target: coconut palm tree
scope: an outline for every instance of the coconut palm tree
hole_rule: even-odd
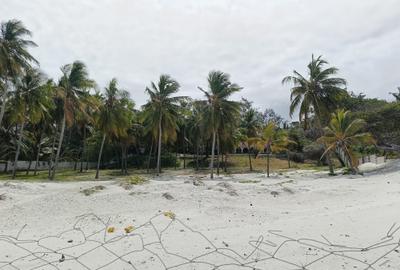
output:
[[[351,119],[349,111],[339,110],[332,114],[332,117],[328,127],[325,128],[325,135],[318,139],[327,146],[323,156],[332,150],[340,154],[347,167],[353,172],[357,172],[358,160],[353,148],[360,145],[375,144],[375,141],[370,133],[361,131],[365,128],[366,122],[361,119]]]
[[[214,172],[214,160],[216,140],[216,136],[218,131],[222,125],[232,123],[240,119],[240,113],[241,103],[234,101],[228,100],[229,97],[236,92],[240,91],[242,89],[238,85],[231,82],[229,75],[220,71],[211,71],[208,76],[208,91],[198,87],[206,96],[206,100],[202,101],[205,105],[204,116],[204,121],[209,124],[212,136],[211,159],[210,166],[211,174],[211,178],[213,178]]]
[[[17,150],[16,151],[12,175],[13,179],[15,178],[23,135],[24,128],[27,121],[28,121],[32,124],[36,124],[42,119],[43,119],[48,110],[52,107],[52,98],[51,94],[45,86],[45,79],[43,74],[38,69],[28,69],[17,85],[14,97],[12,101],[13,108],[11,116],[12,121],[16,123],[20,126],[18,134]]]
[[[265,126],[260,137],[249,138],[250,143],[255,146],[259,152],[259,153],[266,152],[267,158],[267,177],[271,176],[270,175],[270,154],[280,152],[287,151],[289,145],[295,142],[290,140],[286,131],[278,128],[278,126],[273,122],[271,122]]]
[[[54,165],[49,179],[53,180],[57,169],[66,126],[72,126],[77,112],[85,113],[85,100],[87,99],[88,95],[87,89],[94,87],[94,81],[89,79],[87,69],[84,63],[76,60],[74,63],[66,65],[61,68],[62,74],[63,74],[59,81],[58,88],[58,95],[62,105],[62,113],[61,128]]]
[[[168,75],[161,75],[157,84],[151,81],[151,86],[146,88],[146,92],[149,94],[150,98],[147,103],[143,107],[143,119],[146,132],[151,134],[155,140],[158,136],[157,174],[158,176],[161,172],[161,152],[162,142],[172,141],[176,141],[178,125],[177,124],[179,112],[179,102],[186,99],[188,97],[178,96],[171,96],[178,92],[180,86],[179,83]]]
[[[0,80],[3,87],[2,91],[0,93],[0,100],[1,104],[0,111],[0,128],[4,116],[8,95],[8,91],[10,91],[12,81],[15,81],[17,76],[21,75],[25,69],[30,68],[32,63],[37,64],[37,60],[28,52],[28,48],[37,46],[33,41],[24,38],[31,36],[31,32],[26,28],[21,21],[15,20],[10,20],[1,23],[0,30]]]
[[[244,112],[242,116],[241,125],[242,130],[243,128],[243,135],[245,135],[245,140],[247,144],[248,150],[248,155],[250,171],[252,171],[253,170],[251,157],[252,151],[251,152],[252,146],[249,139],[252,138],[257,137],[262,126],[262,119],[260,118],[260,114],[257,110],[253,108],[250,108]]]
[[[282,81],[283,84],[292,83],[291,94],[290,116],[292,117],[297,108],[299,111],[299,120],[304,122],[306,130],[307,129],[311,115],[315,115],[314,116],[319,129],[325,120],[328,120],[329,116],[329,110],[336,107],[336,103],[341,96],[345,93],[346,80],[338,77],[331,77],[337,74],[338,69],[334,67],[323,68],[329,63],[326,60],[322,59],[322,55],[315,59],[313,54],[311,62],[308,65],[308,76],[304,76],[295,70],[293,71],[294,75],[285,77]]]
[[[128,92],[118,88],[118,82],[114,77],[105,89],[105,92],[103,98],[103,103],[100,107],[96,121],[97,128],[102,134],[102,139],[98,159],[95,179],[99,179],[99,172],[103,149],[106,138],[127,138],[127,130],[132,126],[133,116],[133,110],[134,104],[129,98]]]
[[[290,116],[292,117],[295,111],[299,110],[299,120],[300,122],[304,121],[305,130],[308,128],[310,117],[314,116],[313,119],[316,124],[316,127],[320,137],[323,133],[323,125],[329,121],[329,112],[336,108],[339,100],[342,96],[346,94],[346,80],[338,77],[332,77],[338,73],[338,68],[332,67],[325,68],[323,67],[329,63],[326,60],[322,59],[322,55],[315,59],[313,54],[312,59],[308,66],[308,76],[304,76],[295,70],[293,71],[294,75],[285,77],[282,81],[282,84],[292,83],[291,93]],[[327,160],[331,174],[333,174],[333,165],[330,156],[327,154]]]

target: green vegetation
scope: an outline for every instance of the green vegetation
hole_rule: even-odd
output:
[[[336,166],[345,166],[352,171],[357,171],[356,157],[389,150],[400,145],[400,110],[399,93],[391,93],[396,101],[373,99],[346,90],[346,80],[337,76],[339,70],[335,67],[327,67],[328,62],[320,56],[312,58],[307,67],[308,75],[303,75],[296,71],[290,76],[285,77],[282,82],[291,84],[290,116],[298,112],[299,122],[288,123],[271,108],[258,109],[248,100],[235,101],[231,96],[245,90],[231,81],[229,74],[219,71],[211,71],[206,79],[207,89],[199,88],[205,99],[195,100],[179,95],[180,84],[169,75],[163,75],[144,90],[148,95],[148,102],[143,106],[137,109],[127,90],[120,89],[115,78],[105,87],[99,87],[90,76],[87,66],[81,60],[62,66],[60,78],[51,79],[38,69],[38,61],[30,54],[29,49],[37,45],[30,39],[31,33],[20,21],[12,20],[1,24],[0,43],[0,162],[12,167],[4,169],[12,175],[1,174],[0,179],[15,178],[29,180],[57,179],[61,181],[121,178],[132,184],[142,182],[135,176],[131,180],[127,174],[161,172],[162,168],[171,170],[181,168],[192,167],[197,171],[210,169],[211,179],[215,174],[255,171],[272,171],[294,168],[324,170],[328,165],[332,174]],[[60,161],[75,164],[74,169],[61,170]],[[29,162],[24,172],[17,166],[21,160]],[[48,164],[46,171],[39,171],[39,162]],[[372,134],[375,140],[365,138],[364,134]],[[330,113],[343,108],[331,119]],[[97,165],[95,170],[89,170],[93,163]]]

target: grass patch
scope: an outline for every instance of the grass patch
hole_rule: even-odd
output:
[[[133,175],[135,176],[129,176],[123,180],[120,184],[124,189],[128,190],[132,189],[133,186],[137,185],[141,185],[147,183],[149,180],[146,178],[142,176],[138,175]]]
[[[73,181],[91,181],[95,180],[95,176],[96,172],[95,170],[90,170],[82,172],[78,170],[75,171],[71,169],[61,169],[63,170],[58,170],[55,177],[55,181],[60,181],[64,182]],[[48,179],[48,171],[39,171],[36,176],[31,173],[32,174],[26,175],[25,171],[18,171],[15,180],[30,181],[52,181]],[[121,171],[117,169],[118,170],[100,170],[100,180],[111,180],[122,179],[124,180],[134,176],[130,175],[124,175]],[[7,173],[0,173],[0,181],[8,181],[12,180],[11,172]],[[137,173],[136,169],[134,173]]]

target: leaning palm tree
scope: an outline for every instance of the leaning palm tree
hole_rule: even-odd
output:
[[[94,81],[89,79],[87,70],[85,64],[79,61],[76,61],[72,64],[65,65],[61,68],[62,74],[63,74],[59,82],[58,91],[59,98],[62,104],[62,113],[61,128],[54,165],[49,179],[53,180],[57,169],[66,125],[72,127],[77,111],[84,113],[85,111],[85,99],[87,99],[88,95],[87,89],[94,87]]]
[[[361,119],[351,119],[349,111],[339,110],[333,114],[329,125],[325,129],[325,135],[318,140],[326,145],[326,150],[323,155],[323,156],[330,152],[337,152],[345,163],[348,168],[353,172],[357,172],[358,160],[353,148],[360,145],[375,144],[375,141],[370,133],[361,132],[365,128],[366,122]]]
[[[42,119],[43,119],[46,113],[52,106],[51,94],[45,86],[44,83],[44,76],[38,69],[28,69],[20,81],[16,86],[15,96],[12,102],[13,108],[11,116],[11,119],[20,126],[16,152],[12,175],[13,180],[16,175],[17,167],[25,124],[28,120],[32,124],[37,124]]]
[[[114,77],[105,89],[102,106],[100,106],[96,123],[98,128],[102,133],[102,139],[98,159],[95,179],[99,179],[99,172],[103,149],[106,138],[127,138],[127,130],[131,127],[133,119],[133,108],[134,104],[130,101],[128,92],[120,89],[117,86],[117,81]]]
[[[323,134],[323,125],[329,121],[329,112],[336,108],[339,100],[346,92],[346,80],[338,77],[331,77],[337,74],[338,70],[336,67],[329,67],[325,69],[324,66],[329,63],[320,56],[316,60],[312,54],[312,59],[308,66],[308,76],[305,77],[295,70],[293,71],[294,75],[285,77],[282,81],[283,84],[292,83],[291,93],[290,116],[292,117],[295,111],[299,110],[299,120],[300,122],[304,121],[304,126],[307,130],[310,118],[314,115],[313,119],[316,124],[316,127],[320,136]],[[331,174],[333,174],[333,167],[330,156],[328,154],[327,159]]]
[[[231,82],[229,75],[220,71],[211,71],[208,76],[208,91],[198,87],[206,96],[206,100],[200,101],[205,105],[204,114],[204,121],[209,124],[209,128],[211,129],[212,142],[210,167],[211,173],[211,178],[213,178],[214,172],[214,160],[216,140],[217,132],[223,124],[227,125],[236,121],[240,118],[240,111],[241,103],[234,101],[228,100],[229,97],[236,92],[240,91],[242,89],[238,85]]]
[[[187,98],[186,97],[180,96],[171,96],[178,92],[180,86],[179,83],[168,75],[161,75],[157,84],[153,82],[151,83],[151,87],[147,87],[146,90],[150,97],[149,101],[143,107],[144,112],[143,116],[144,120],[144,125],[148,134],[152,135],[154,139],[158,137],[157,173],[158,176],[161,172],[161,152],[162,142],[175,141],[177,136],[178,125],[177,125],[179,110],[179,102]]]
[[[287,151],[289,145],[295,142],[290,140],[286,131],[278,128],[278,126],[273,122],[271,122],[263,129],[261,137],[249,138],[250,143],[255,146],[259,152],[259,153],[266,152],[267,158],[267,177],[271,176],[270,175],[270,154],[280,152]]]
[[[37,46],[34,42],[25,38],[31,36],[31,32],[26,28],[21,21],[15,20],[9,20],[9,21],[1,23],[0,30],[0,85],[2,85],[0,92],[0,100],[1,104],[0,111],[0,128],[4,116],[8,95],[8,91],[10,91],[12,81],[15,81],[16,77],[22,74],[25,69],[30,68],[32,63],[38,63],[36,59],[28,52],[28,48]]]

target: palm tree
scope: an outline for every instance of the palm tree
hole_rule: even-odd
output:
[[[329,67],[325,69],[323,67],[329,63],[320,56],[316,60],[312,54],[312,59],[308,66],[308,76],[305,77],[295,70],[293,71],[294,75],[292,76],[286,76],[282,81],[283,84],[292,83],[291,94],[290,116],[292,117],[297,108],[299,111],[299,120],[300,122],[304,121],[305,130],[308,126],[309,118],[313,115],[319,135],[322,136],[323,132],[323,126],[329,119],[329,112],[336,108],[339,100],[346,92],[345,88],[346,84],[346,80],[336,77],[331,77],[337,74],[338,69],[334,67]],[[331,174],[333,174],[333,167],[330,156],[328,154],[327,158]]]
[[[257,137],[260,129],[261,129],[262,125],[262,119],[260,119],[260,115],[258,111],[254,108],[250,108],[244,112],[242,116],[241,126],[243,130],[243,135],[245,135],[245,139],[247,144],[248,150],[248,155],[250,171],[252,171],[253,170],[251,158],[251,152],[252,146],[249,139],[252,138]]]
[[[161,153],[162,141],[166,142],[170,140],[176,141],[178,125],[177,124],[179,108],[179,102],[187,98],[186,97],[180,96],[171,96],[178,92],[180,86],[179,83],[168,75],[161,75],[157,84],[151,81],[151,88],[147,87],[146,90],[150,97],[149,101],[143,106],[144,114],[144,124],[146,128],[146,131],[152,135],[154,139],[158,136],[158,145],[157,168],[157,175],[161,174]]]
[[[23,137],[23,133],[25,125],[28,120],[31,124],[35,124],[44,118],[46,112],[52,105],[51,94],[44,85],[44,76],[38,69],[28,69],[25,74],[17,85],[15,95],[13,102],[13,112],[11,117],[14,122],[20,125],[17,147],[12,175],[13,179],[15,178],[20,150]]]
[[[322,121],[327,119],[328,117],[329,110],[336,107],[336,103],[341,96],[345,93],[346,79],[331,77],[337,74],[338,70],[336,67],[323,68],[328,62],[322,59],[322,55],[315,59],[313,54],[311,62],[307,65],[309,76],[305,77],[295,70],[293,71],[294,75],[292,76],[286,76],[282,81],[283,84],[292,83],[291,94],[290,116],[292,117],[295,111],[299,108],[299,120],[304,122],[306,130],[307,128],[309,119],[312,113],[314,114],[318,128],[321,128]]]
[[[24,70],[30,68],[32,63],[38,63],[36,59],[28,52],[28,48],[37,46],[34,42],[24,38],[31,36],[31,32],[26,28],[21,21],[15,20],[9,20],[9,21],[1,23],[0,38],[0,83],[3,87],[0,99],[1,104],[0,111],[0,128],[4,116],[8,93],[11,87],[10,82],[16,79],[16,77],[22,74]]]
[[[62,113],[61,128],[54,165],[49,179],[53,180],[56,172],[60,155],[66,125],[70,126],[73,124],[77,111],[85,113],[85,100],[88,96],[87,89],[94,87],[94,81],[89,79],[87,70],[85,64],[79,61],[76,61],[72,64],[65,65],[61,68],[62,74],[63,74],[59,82],[58,89],[58,93],[62,106]]]
[[[271,122],[263,129],[261,137],[250,138],[249,141],[258,149],[259,153],[266,152],[267,158],[267,177],[271,176],[270,175],[270,157],[271,153],[281,152],[283,151],[287,151],[289,144],[295,143],[289,139],[286,131],[278,128],[278,126],[273,122]]]
[[[198,87],[206,96],[206,100],[202,101],[205,105],[204,116],[204,121],[209,124],[212,134],[211,163],[210,161],[211,178],[213,178],[214,172],[214,160],[216,140],[216,136],[218,131],[222,125],[232,123],[240,119],[240,109],[241,105],[239,102],[228,100],[228,99],[232,94],[241,90],[241,88],[237,84],[231,83],[229,75],[220,71],[211,71],[208,76],[208,91]]]
[[[99,172],[103,149],[106,137],[125,138],[127,137],[127,130],[131,127],[133,119],[133,107],[134,105],[130,99],[127,91],[118,89],[117,85],[117,81],[114,77],[105,89],[105,92],[103,98],[103,103],[99,110],[97,120],[97,126],[102,134],[102,139],[98,159],[95,179],[99,179]]]
[[[375,141],[370,133],[361,132],[365,128],[366,122],[361,119],[351,119],[349,111],[341,110],[336,111],[338,112],[332,113],[332,117],[328,127],[325,128],[325,135],[318,140],[326,145],[326,149],[323,156],[332,151],[339,153],[347,166],[352,172],[357,172],[358,161],[354,151],[354,147],[367,144],[375,144]]]

